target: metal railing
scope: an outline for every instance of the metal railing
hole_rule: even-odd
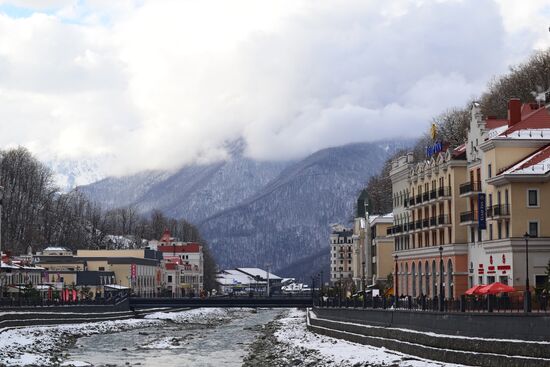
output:
[[[460,213],[460,222],[462,223],[474,221],[477,221],[478,215],[477,209],[473,211],[469,211]]]
[[[442,214],[437,217],[437,225],[445,225],[450,224],[449,216],[447,215]]]
[[[437,193],[438,198],[445,197],[450,197],[451,195],[451,190],[450,186],[444,186],[446,187],[442,187],[438,188]]]
[[[417,297],[405,296],[396,298],[393,296],[385,297],[377,296],[373,297],[369,296],[365,297],[362,296],[346,298],[342,297],[314,297],[314,306],[328,308],[352,308],[375,309],[383,309],[421,311],[465,312],[478,313],[524,313],[524,301],[523,296],[501,296],[489,295],[487,296],[462,296],[458,299],[446,299],[440,304],[438,296],[431,298],[424,296]],[[546,295],[532,296],[532,313],[545,313],[550,312],[550,301]]]
[[[510,214],[510,208],[509,204],[501,204],[499,205],[494,205],[487,208],[487,216],[490,217],[509,216]]]
[[[477,181],[473,181],[475,182],[470,182],[464,183],[459,186],[459,191],[460,195],[471,193],[481,192],[481,182]]]

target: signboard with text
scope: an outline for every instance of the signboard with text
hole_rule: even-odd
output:
[[[478,196],[478,228],[481,230],[486,229],[486,194],[484,193],[479,193]]]
[[[135,281],[137,277],[137,269],[136,264],[131,264],[131,277],[132,281]]]

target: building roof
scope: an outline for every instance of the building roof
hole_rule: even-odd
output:
[[[528,130],[550,129],[550,114],[547,108],[538,108],[533,110],[532,106],[530,106],[528,113],[522,114],[520,121],[511,126],[500,134],[501,137],[512,137],[515,135],[522,135],[521,133],[517,134],[512,134],[516,132],[520,132],[523,130],[530,131]],[[523,107],[527,104],[522,105],[522,110],[528,107]],[[524,138],[528,134],[523,134]],[[548,136],[550,139],[550,132]]]
[[[253,277],[259,277],[263,279],[267,279],[268,272],[265,270],[258,268],[237,268],[235,269],[239,271],[242,273],[249,275]],[[278,280],[282,279],[282,278],[276,275],[269,272],[269,278],[271,279]]]
[[[393,223],[393,213],[387,213],[389,214],[379,215],[370,215],[369,218],[369,224],[376,224],[373,222],[380,223]]]
[[[45,248],[44,247],[43,251],[68,251],[72,252],[73,251],[65,247],[53,246],[49,246]]]
[[[157,251],[164,253],[196,253],[201,252],[201,245],[197,243],[188,243],[184,245],[174,245],[176,246],[169,245],[165,245],[159,246],[157,247]]]
[[[499,175],[542,175],[548,173],[550,170],[550,145],[546,145],[523,159],[512,166],[506,170],[500,173]]]

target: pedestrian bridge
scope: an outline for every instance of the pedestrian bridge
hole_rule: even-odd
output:
[[[291,307],[304,308],[313,306],[311,297],[219,297],[212,297],[203,299],[197,298],[149,298],[131,297],[129,301],[131,308],[135,309],[165,307],[181,308],[188,307],[192,308],[205,307],[234,308],[246,307],[247,308],[289,308]]]

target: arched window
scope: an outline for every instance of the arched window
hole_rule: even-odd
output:
[[[420,261],[418,264],[418,290],[419,296],[422,296],[423,294],[423,282],[422,265]]]
[[[425,263],[425,289],[426,295],[427,297],[430,293],[430,275],[429,264],[427,260]]]
[[[454,289],[453,270],[453,265],[451,259],[448,260],[447,269],[447,290],[448,290],[447,294],[448,298],[453,298]]]
[[[412,269],[412,296],[415,297],[417,296],[416,291],[417,288],[415,287],[417,286],[416,281],[416,266],[414,262],[413,262],[411,267]]]
[[[409,274],[408,263],[406,263],[405,266],[405,295],[409,295]]]

